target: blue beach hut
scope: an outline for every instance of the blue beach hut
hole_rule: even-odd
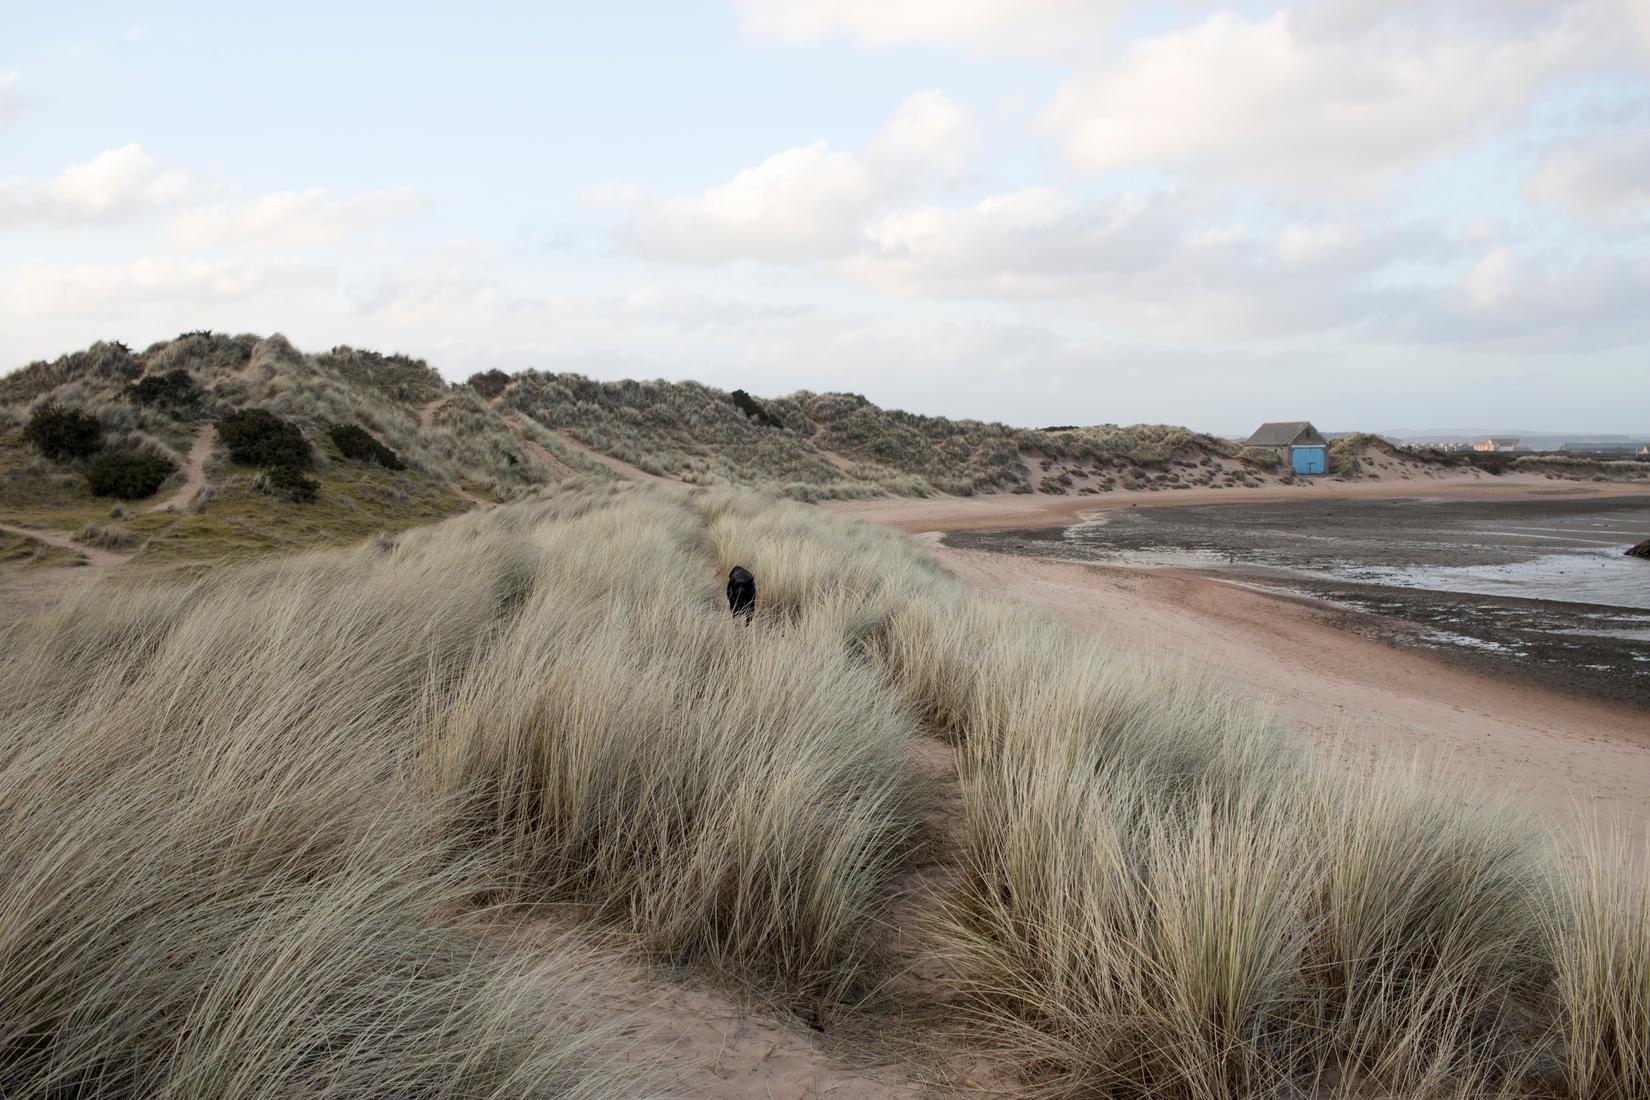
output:
[[[1293,422],[1269,422],[1262,424],[1246,442],[1247,446],[1268,448],[1278,452],[1280,460],[1286,460],[1296,475],[1323,475],[1327,468],[1327,439],[1308,421]]]

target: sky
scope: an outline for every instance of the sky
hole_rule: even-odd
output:
[[[1018,424],[1170,422],[1235,435],[1266,419],[1310,419],[1327,430],[1478,426],[1650,434],[1650,0],[1275,0],[1265,4],[1111,0],[692,0],[590,3],[30,3],[0,2],[0,371],[113,338],[138,347],[193,329],[282,334],[307,351],[340,344],[420,355],[454,381],[486,368],[572,370],[600,378],[688,378],[760,394],[850,389],[888,407]]]

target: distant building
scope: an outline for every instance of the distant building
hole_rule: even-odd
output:
[[[1476,452],[1490,452],[1515,451],[1519,449],[1520,440],[1516,438],[1492,438],[1480,441],[1475,441],[1472,445],[1472,449]]]
[[[1294,473],[1304,475],[1323,475],[1326,471],[1327,440],[1309,421],[1294,422],[1268,422],[1261,425],[1245,443],[1246,446],[1271,449],[1278,454],[1280,461],[1287,461]]]

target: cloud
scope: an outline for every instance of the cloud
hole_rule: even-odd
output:
[[[1048,115],[1073,163],[1092,171],[1141,166],[1206,175],[1246,185],[1308,193],[1325,189],[1369,191],[1482,133],[1494,121],[1512,116],[1547,79],[1599,53],[1594,5],[1582,3],[1536,23],[1431,25],[1424,17],[1330,21],[1281,12],[1260,21],[1220,12],[1186,28],[1136,42],[1112,65],[1081,75],[1059,90]]]
[[[270,291],[288,291],[332,282],[329,270],[309,263],[285,261],[270,263],[219,263],[163,257],[146,257],[125,264],[81,265],[65,268],[38,266],[23,270],[6,289],[5,299],[11,313],[28,317],[80,313],[158,303],[177,304],[208,311],[223,304]]]
[[[1417,342],[1470,343],[1489,349],[1570,354],[1634,346],[1650,339],[1650,315],[1642,306],[1650,297],[1650,259],[1595,254],[1575,259],[1542,252],[1521,252],[1504,246],[1491,249],[1473,263],[1458,284],[1413,300],[1409,309],[1394,317],[1393,339]]]
[[[172,222],[173,237],[182,245],[199,247],[230,244],[295,245],[325,243],[353,233],[361,232],[422,209],[424,201],[413,188],[370,191],[354,197],[334,198],[323,188],[269,193],[241,203],[213,205],[181,212]]]
[[[14,88],[17,76],[16,72],[2,72],[0,76],[0,125],[4,124],[12,118],[16,110],[17,98]]]
[[[816,43],[836,36],[848,36],[870,46],[931,45],[991,53],[1041,53],[1061,51],[1101,38],[1117,14],[1127,6],[1125,0],[736,0],[748,30],[795,45]]]
[[[631,212],[627,232],[630,243],[643,254],[674,259],[711,262],[740,258],[792,261],[832,257],[853,246],[864,220],[878,209],[925,184],[956,178],[967,162],[972,133],[964,114],[939,92],[923,92],[906,99],[882,134],[864,151],[857,153],[834,149],[824,139],[782,151],[702,192],[659,200],[647,198],[634,184],[596,189],[588,195],[595,202],[624,206]]]
[[[1537,165],[1526,182],[1526,194],[1536,202],[1563,210],[1580,220],[1610,223],[1650,214],[1650,125],[1633,128],[1611,129],[1550,150]]]
[[[114,220],[140,212],[174,205],[191,193],[191,183],[183,173],[165,170],[139,144],[130,144],[104,152],[85,163],[69,167],[43,188],[15,180],[0,183],[0,221],[45,221],[66,226],[78,226]]]
[[[1325,267],[1357,250],[1362,241],[1362,231],[1358,226],[1344,222],[1320,223],[1297,223],[1286,226],[1278,235],[1275,250],[1278,259],[1287,267],[1299,269]]]

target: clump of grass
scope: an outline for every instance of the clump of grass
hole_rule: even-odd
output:
[[[889,883],[908,857],[916,827],[917,785],[907,758],[911,720],[879,692],[875,675],[843,654],[830,637],[780,629],[761,617],[751,629],[735,629],[720,609],[719,570],[702,557],[694,513],[659,497],[633,492],[606,506],[538,525],[534,539],[545,564],[525,571],[513,592],[514,624],[463,684],[433,734],[440,786],[464,796],[468,836],[515,871],[514,888],[522,897],[586,903],[671,962],[703,964],[744,982],[763,978],[788,1000],[830,1003],[865,985],[874,959],[878,916],[888,903]]]
[[[101,445],[102,428],[97,419],[77,409],[67,408],[51,403],[45,403],[35,409],[23,430],[24,438],[46,457],[58,461],[64,461],[91,456]]]
[[[352,424],[337,424],[329,427],[328,434],[341,454],[346,458],[362,462],[371,462],[392,470],[402,470],[406,468],[405,464],[392,450],[381,443],[362,427]]]
[[[1558,1027],[1564,1054],[1564,1073],[1569,1097],[1619,1100],[1650,1095],[1650,889],[1641,866],[1633,866],[1625,856],[1604,847],[1595,837],[1573,861],[1574,871],[1564,879],[1552,901],[1548,930],[1557,973]]]
[[[8,749],[0,768],[0,1088],[7,1096],[170,1095],[189,1097],[380,1096],[597,1097],[647,1092],[611,1060],[600,1015],[612,984],[589,954],[571,945],[508,946],[454,922],[501,872],[442,840],[455,807],[406,785],[416,745],[404,733],[474,657],[496,614],[491,577],[480,575],[450,545],[446,566],[384,559],[379,550],[327,555],[180,584],[90,590],[37,620],[0,629],[0,735]]]
[[[288,502],[304,504],[312,503],[317,499],[320,487],[319,482],[307,476],[300,470],[290,466],[275,466],[258,473],[251,481],[251,487],[254,491],[280,497]]]
[[[126,549],[136,545],[141,541],[141,537],[123,525],[116,523],[89,523],[82,528],[75,538],[80,543],[105,549],[117,550]]]
[[[88,487],[94,496],[118,498],[124,500],[139,500],[153,495],[178,468],[168,457],[151,450],[120,450],[107,452],[94,459],[86,468],[85,474]]]

